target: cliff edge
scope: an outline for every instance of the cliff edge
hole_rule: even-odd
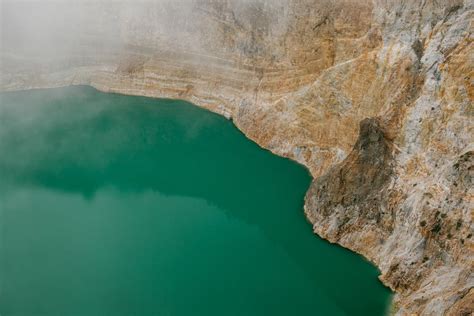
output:
[[[0,91],[87,84],[106,91],[155,97],[181,98],[230,118],[249,138],[275,153],[295,160],[307,166],[314,178],[306,197],[305,212],[318,235],[364,255],[379,267],[382,281],[396,292],[394,302],[396,315],[471,315],[474,310],[474,187],[473,28],[474,4],[472,0],[420,1],[370,0],[250,0],[242,1],[184,0],[178,1],[165,0],[156,2],[104,1],[88,2],[74,1],[75,5],[47,2],[3,2],[2,7],[2,37]],[[35,13],[38,21],[20,18],[30,11]],[[68,29],[56,27],[67,20]]]

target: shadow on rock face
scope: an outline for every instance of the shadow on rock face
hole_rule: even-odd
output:
[[[326,216],[332,213],[336,206],[350,207],[350,210],[364,212],[358,215],[368,218],[377,218],[378,206],[381,202],[379,192],[389,183],[393,170],[393,159],[391,142],[386,136],[379,120],[375,118],[367,118],[360,122],[360,130],[359,137],[352,151],[344,161],[331,169],[324,175],[313,182],[307,196],[308,202],[308,209],[313,213],[317,213]]]

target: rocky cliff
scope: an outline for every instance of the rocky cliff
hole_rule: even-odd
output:
[[[364,255],[380,268],[382,281],[396,292],[394,302],[396,314],[444,315],[471,315],[474,309],[474,188],[473,27],[474,5],[473,0],[417,1],[393,0],[189,0],[131,2],[4,2],[2,8],[1,91],[80,84],[92,85],[100,90],[148,96],[184,99],[230,118],[250,138],[275,153],[295,160],[307,166],[314,178],[306,197],[305,213],[320,236]],[[24,12],[35,12],[34,18]]]

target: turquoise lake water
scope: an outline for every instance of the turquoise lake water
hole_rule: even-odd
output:
[[[247,139],[226,119],[182,101],[145,98],[101,93],[90,87],[65,88],[6,93],[0,94],[0,315],[332,315],[383,315],[389,303],[390,293],[377,279],[378,271],[361,257],[315,236],[303,213],[303,199],[311,179],[306,169],[289,160],[275,156]]]

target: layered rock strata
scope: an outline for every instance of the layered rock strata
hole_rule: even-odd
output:
[[[474,188],[473,27],[474,5],[472,1],[318,0],[166,1],[155,2],[74,2],[75,6],[32,2],[5,2],[2,10],[1,91],[86,84],[104,91],[155,97],[181,98],[230,118],[245,134],[263,147],[306,165],[315,179],[306,195],[305,212],[318,235],[364,255],[379,267],[382,281],[396,292],[394,302],[396,314],[444,315],[470,315],[474,309],[474,247],[473,232]],[[88,26],[48,33],[42,26],[49,18],[53,9],[73,25]],[[48,16],[36,24],[23,25],[22,14],[33,7],[38,16]],[[35,30],[37,37],[28,38]]]

